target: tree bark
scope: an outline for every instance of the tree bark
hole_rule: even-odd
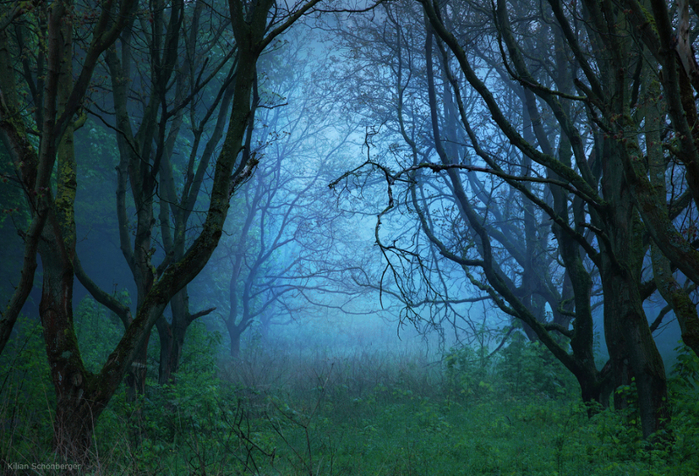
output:
[[[600,274],[604,293],[604,315],[605,337],[610,355],[616,385],[629,385],[629,379],[635,379],[643,434],[645,438],[665,429],[670,420],[670,412],[664,364],[652,336],[642,304],[643,300],[639,288],[646,247],[643,242],[643,227],[634,204],[619,155],[621,146],[614,141],[608,141],[603,160],[603,171],[602,186],[605,198],[612,205],[603,218],[607,239],[601,242]]]

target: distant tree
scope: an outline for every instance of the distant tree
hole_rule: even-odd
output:
[[[338,120],[323,94],[312,96],[304,85],[303,78],[317,74],[322,65],[315,60],[311,70],[309,60],[309,51],[302,36],[282,46],[263,59],[268,76],[261,84],[257,120],[258,126],[250,137],[249,153],[260,159],[257,174],[241,190],[226,228],[227,234],[217,254],[230,265],[219,264],[214,272],[228,276],[226,303],[220,307],[228,311],[222,317],[230,339],[230,353],[232,357],[239,357],[242,334],[255,324],[263,326],[267,332],[271,324],[286,322],[318,306],[341,306],[339,302],[325,303],[321,296],[332,294],[344,302],[364,293],[363,289],[341,280],[359,261],[347,256],[337,256],[339,243],[349,243],[339,233],[339,219],[348,216],[337,209],[327,185],[340,168],[351,129],[341,132],[331,125]]]
[[[368,163],[388,165],[389,169],[380,172],[379,177],[410,162],[395,114],[397,94],[405,94],[406,121],[415,123],[408,126],[422,140],[426,139],[421,118],[429,118],[429,110],[417,86],[424,81],[424,61],[420,58],[424,43],[423,24],[413,24],[414,6],[406,3],[379,10],[370,17],[339,18],[330,29],[341,39],[332,80],[347,87],[336,92],[345,99],[348,95],[353,99],[339,104],[342,112],[365,128],[363,151]],[[465,343],[502,336],[492,319],[484,329],[473,304],[490,301],[490,297],[472,286],[464,277],[459,265],[453,266],[445,262],[438,251],[427,246],[419,222],[408,218],[403,210],[387,208],[384,199],[386,183],[377,177],[369,178],[360,173],[344,175],[350,180],[335,180],[332,185],[344,200],[350,198],[345,204],[360,213],[376,215],[375,209],[380,210],[373,237],[384,259],[373,264],[374,269],[361,277],[361,285],[378,291],[383,306],[400,305],[400,321],[414,325],[418,331],[425,334],[436,332],[442,337]],[[409,200],[406,189],[401,189],[388,200]],[[444,211],[454,205],[446,196],[434,189],[430,192],[442,194]],[[404,72],[404,84],[398,86],[396,72]],[[443,214],[436,221],[449,226]],[[441,198],[432,194],[433,203],[439,203]],[[406,209],[410,214],[415,210],[411,207]]]

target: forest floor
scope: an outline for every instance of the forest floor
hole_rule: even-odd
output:
[[[3,474],[170,475],[422,475],[699,475],[699,402],[695,386],[687,385],[687,376],[671,380],[673,409],[672,440],[664,446],[651,446],[642,439],[635,410],[601,411],[591,418],[578,398],[575,382],[537,346],[516,343],[494,363],[483,361],[472,349],[444,353],[442,360],[432,361],[420,353],[361,351],[335,358],[330,351],[273,353],[253,350],[237,361],[222,362],[206,352],[209,346],[202,331],[199,344],[190,347],[176,385],[164,387],[151,383],[145,396],[128,403],[122,390],[98,420],[90,463],[73,472],[53,471],[48,465],[59,462],[51,451],[51,422],[53,399],[40,344],[18,344],[0,357],[0,455]],[[685,353],[678,371],[692,374],[698,368],[696,359]],[[40,463],[43,469],[30,469]]]

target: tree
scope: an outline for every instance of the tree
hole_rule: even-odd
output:
[[[262,83],[257,117],[258,127],[250,137],[249,152],[262,160],[255,177],[242,188],[227,227],[227,235],[217,253],[228,266],[219,263],[210,279],[217,281],[216,275],[227,275],[226,291],[219,299],[227,302],[221,306],[225,313],[222,318],[230,339],[230,355],[236,359],[239,355],[242,335],[256,323],[265,334],[272,324],[288,323],[301,314],[320,306],[341,307],[342,302],[324,303],[322,296],[334,295],[346,303],[364,292],[342,280],[359,261],[339,253],[339,246],[348,244],[339,231],[339,220],[348,216],[334,207],[331,193],[325,186],[340,168],[339,164],[345,157],[343,150],[353,129],[341,132],[331,125],[335,119],[333,108],[322,95],[313,95],[308,87],[303,87],[303,77],[318,75],[324,64],[310,64],[304,43],[310,42],[309,37],[303,36],[283,44],[264,58],[266,77]]]
[[[22,280],[6,314],[3,327],[10,327],[26,295],[36,264],[36,251],[40,254],[44,271],[40,312],[53,384],[56,391],[55,444],[59,453],[81,459],[85,457],[94,423],[116,390],[156,321],[172,298],[201,271],[218,244],[232,193],[254,172],[255,160],[242,161],[240,152],[250,120],[252,87],[254,83],[257,59],[270,42],[315,5],[317,1],[295,5],[282,16],[268,16],[274,2],[268,0],[247,4],[233,0],[229,5],[237,63],[228,129],[216,163],[207,212],[200,232],[180,259],[172,261],[152,283],[120,341],[98,374],[87,372],[81,358],[73,325],[72,293],[75,267],[75,224],[73,220],[76,158],[72,149],[73,133],[83,119],[75,121],[99,58],[132,19],[134,2],[125,0],[118,5],[108,2],[104,8],[81,9],[66,1],[55,2],[26,13],[20,4],[4,10],[3,26],[19,17],[34,24],[38,44],[46,50],[35,56],[34,69],[19,77],[14,65],[22,60],[19,38],[3,29],[0,39],[0,63],[2,96],[0,126],[4,142],[11,155],[33,213],[32,222],[25,238],[25,256]],[[92,21],[93,12],[100,12],[95,23],[88,23],[86,37],[91,38],[77,78],[73,81],[73,31],[75,14],[84,15]],[[160,167],[155,157],[146,156],[139,166],[150,171],[145,185],[151,186]],[[51,173],[56,164],[56,191],[51,187]],[[29,131],[38,131],[39,144],[29,135]],[[36,94],[23,96],[21,86]],[[182,11],[184,2],[169,7]]]
[[[389,11],[387,15],[393,31],[380,33],[393,58],[395,115],[391,125],[407,147],[394,147],[388,157],[397,161],[398,173],[372,160],[369,165],[379,168],[386,178],[390,192],[388,206],[379,215],[376,237],[403,296],[432,292],[434,299],[407,299],[411,307],[443,301],[432,281],[454,280],[454,271],[459,270],[468,284],[487,296],[505,313],[520,319],[530,339],[539,340],[579,379],[584,401],[595,401],[605,404],[607,394],[602,390],[606,375],[596,369],[593,354],[591,294],[592,282],[582,263],[581,246],[570,239],[561,249],[566,267],[556,268],[556,255],[548,252],[552,231],[549,224],[540,224],[545,211],[536,209],[531,202],[544,204],[551,189],[545,180],[537,180],[530,160],[496,140],[482,141],[474,135],[469,120],[478,113],[476,107],[466,113],[460,84],[455,81],[445,50],[435,45],[430,27],[422,26],[424,50],[416,46],[416,25],[404,26],[397,19],[406,19],[407,15]],[[401,202],[415,212],[416,234],[390,239],[390,232],[379,233],[378,226],[386,227],[390,214]],[[415,271],[402,274],[422,277],[426,283],[420,287],[398,275],[398,269],[413,266]],[[502,98],[512,106],[519,101],[516,88],[507,86]],[[441,70],[443,93],[438,96],[435,71]],[[493,172],[483,180],[467,171]],[[401,183],[406,185],[403,192],[390,191]],[[471,141],[473,153],[459,145]],[[574,314],[576,318],[573,331],[568,328]],[[577,313],[573,314],[571,305],[575,298]],[[552,320],[546,317],[546,306],[551,310]],[[556,216],[558,223],[566,223],[563,217]],[[478,330],[472,323],[472,333],[477,336]],[[494,161],[500,155],[502,168]],[[428,269],[425,264],[431,260],[434,264]],[[462,124],[456,123],[460,111]],[[404,222],[402,216],[392,219]],[[571,268],[579,274],[571,276]],[[546,207],[553,214],[553,206]]]
[[[119,41],[120,53],[114,48],[106,55],[112,86],[110,101],[114,108],[114,121],[101,117],[115,132],[121,158],[117,171],[117,212],[121,249],[136,284],[138,308],[159,275],[172,262],[182,259],[192,237],[187,232],[197,201],[205,176],[224,131],[224,124],[233,94],[235,48],[226,53],[226,45],[234,42],[224,34],[229,23],[221,20],[214,4],[206,8],[202,2],[186,4],[179,2],[168,8],[155,4],[152,9],[137,17],[126,28]],[[208,313],[211,309],[190,313],[186,287],[174,295],[170,304],[172,319],[170,323],[163,317],[156,322],[161,344],[159,383],[169,382],[177,369],[187,327],[197,318]],[[78,276],[97,298],[120,316],[125,326],[129,326],[130,316],[128,310],[97,289],[81,271]],[[132,384],[142,393],[145,385],[147,338],[133,366]],[[203,134],[212,118],[216,122],[209,140],[202,144]],[[133,213],[136,217],[135,237],[132,244],[128,216]],[[156,242],[165,253],[157,267],[152,264],[157,257]],[[126,196],[130,185],[133,209]],[[202,27],[212,33],[208,38],[201,34]],[[156,215],[160,222],[160,237],[156,225]],[[143,37],[147,48],[139,48]],[[184,169],[184,173],[176,174],[175,169]],[[179,163],[187,156],[187,162]]]
[[[116,38],[126,23],[125,10],[131,7],[132,2],[126,1],[118,5],[110,4],[100,12],[97,22],[86,27],[93,37],[88,47],[78,79],[73,82],[71,58],[73,43],[72,2],[58,2],[50,7],[16,4],[3,8],[0,35],[0,65],[3,75],[1,89],[2,141],[13,163],[18,182],[27,196],[32,214],[32,219],[25,235],[25,249],[20,281],[3,316],[0,343],[0,351],[4,348],[17,317],[32,287],[36,264],[36,255],[45,222],[50,214],[55,228],[59,226],[46,191],[50,189],[51,173],[57,160],[57,152],[62,153],[58,161],[61,166],[57,193],[70,202],[73,190],[72,181],[74,168],[70,158],[73,130],[84,122],[84,115],[74,122],[100,55]],[[40,138],[39,144],[30,139],[26,121],[31,121]],[[70,233],[71,214],[69,213],[61,220]],[[30,56],[27,51],[35,45],[40,45],[38,52]],[[22,64],[22,74],[16,74],[14,63]],[[109,22],[112,14],[117,15],[117,22]],[[14,25],[14,34],[8,32],[10,25]],[[35,33],[28,27],[37,25]]]
[[[685,243],[685,262],[680,266],[678,255],[666,250],[662,253],[692,280],[691,259],[695,252],[671,222],[673,202],[668,203],[640,186],[650,184],[649,167],[643,164],[642,155],[652,156],[653,133],[646,122],[652,87],[649,75],[657,74],[659,63],[650,62],[634,36],[642,24],[635,22],[637,29],[627,29],[627,25],[634,25],[634,12],[641,8],[634,2],[627,2],[631,12],[611,10],[606,3],[585,2],[582,11],[565,15],[559,2],[549,2],[556,27],[565,39],[557,42],[564,55],[574,58],[573,66],[584,74],[584,79],[575,78],[575,70],[565,70],[552,77],[550,82],[543,83],[532,75],[522,53],[524,47],[511,23],[512,10],[501,0],[495,11],[496,24],[507,52],[502,61],[512,76],[525,87],[526,105],[535,121],[542,109],[553,116],[560,130],[558,158],[547,144],[544,130],[536,131],[539,150],[516,133],[483,81],[476,76],[462,48],[440,18],[440,13],[429,3],[422,3],[431,25],[453,54],[465,79],[479,93],[497,125],[514,145],[535,162],[548,169],[549,178],[563,181],[584,203],[573,225],[594,231],[599,254],[587,253],[599,270],[604,296],[605,333],[616,385],[629,383],[632,374],[637,385],[644,437],[663,429],[669,417],[664,366],[652,337],[642,303],[648,294],[642,280],[642,268],[647,249],[642,233],[648,232],[659,249],[671,236]],[[583,123],[592,133],[582,134],[576,125],[575,104],[585,104],[588,114]],[[660,29],[669,27],[669,21],[662,13],[664,2],[653,2],[655,19]],[[578,14],[586,21],[576,35],[570,25]],[[668,92],[669,107],[673,104],[672,90],[678,86],[666,79],[663,86]],[[688,170],[689,181],[679,189],[691,193],[691,174]],[[573,95],[568,89],[569,81],[575,84],[580,96]],[[664,217],[665,231],[658,233],[658,217]],[[678,65],[665,63],[663,72],[675,71]],[[681,163],[689,170],[693,162],[683,157]],[[674,117],[675,126],[682,135],[681,126]]]
[[[384,61],[394,83],[392,130],[402,136],[410,152],[389,166],[371,160],[367,165],[379,169],[389,185],[389,206],[379,214],[379,226],[402,203],[413,208],[429,243],[441,256],[463,267],[472,283],[489,294],[502,311],[523,320],[554,355],[579,379],[585,400],[602,400],[606,370],[611,370],[614,386],[636,384],[645,438],[664,429],[669,417],[665,371],[642,304],[657,288],[677,313],[685,341],[692,346],[696,307],[689,294],[695,289],[693,230],[697,210],[693,192],[694,144],[684,118],[697,117],[691,92],[693,56],[688,59],[686,45],[673,56],[659,45],[671,45],[672,28],[664,1],[651,2],[654,22],[648,22],[639,3],[625,2],[627,10],[615,9],[603,2],[588,1],[566,7],[553,0],[546,6],[497,2],[492,7],[475,2],[420,3],[428,25],[418,30],[420,16],[387,9],[388,25],[378,32],[400,60]],[[605,334],[611,365],[598,372],[593,362],[592,289],[597,280],[603,293]],[[402,249],[393,241],[381,239],[385,252],[418,258],[424,248]],[[560,318],[542,322],[535,311],[543,299]],[[414,49],[414,32],[424,31],[424,64]],[[547,241],[557,241],[555,254],[547,256]],[[538,225],[544,218],[553,222],[550,231]],[[653,260],[653,279],[643,268]],[[669,122],[662,115],[660,104],[667,104]],[[683,29],[677,36],[682,46],[688,37]],[[438,211],[445,217],[441,227],[434,216]],[[461,126],[452,126],[456,110]],[[393,189],[404,184],[404,196]],[[617,394],[616,405],[625,404]],[[445,181],[440,189],[436,176]]]

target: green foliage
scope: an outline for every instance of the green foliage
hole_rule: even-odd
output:
[[[171,474],[192,470],[191,461],[184,461],[180,456],[183,447],[196,453],[202,451],[201,457],[206,459],[206,454],[226,451],[226,441],[230,442],[225,425],[225,409],[220,402],[227,400],[226,388],[217,376],[215,357],[221,342],[220,334],[207,332],[203,324],[196,322],[188,329],[180,369],[176,376],[176,384],[157,385],[157,355],[159,347],[157,333],[153,332],[149,349],[149,376],[145,395],[141,395],[134,401],[129,401],[126,390],[123,386],[112,400],[99,421],[95,433],[95,444],[100,453],[113,451],[112,463],[124,471],[132,472],[136,470],[154,474],[164,472]]]
[[[515,333],[506,347],[499,353],[495,372],[498,378],[498,383],[505,392],[517,397],[530,396],[537,396],[549,398],[560,398],[577,394],[580,390],[574,378],[564,367],[543,345],[537,342],[531,343],[520,333]]]
[[[577,383],[567,370],[540,343],[531,343],[520,333],[514,333],[504,348],[489,359],[487,349],[483,347],[476,349],[468,347],[452,348],[444,356],[446,390],[451,396],[465,398],[471,401],[491,397],[495,395],[520,398],[530,397],[560,398],[577,395],[578,390]]]
[[[95,373],[99,371],[106,361],[109,355],[115,348],[124,332],[124,328],[118,317],[100,305],[90,297],[86,297],[80,303],[74,315],[74,326],[77,337],[81,355],[88,371]],[[129,295],[125,295],[122,299],[127,299]]]
[[[82,474],[184,475],[188,474],[381,475],[471,475],[476,474],[579,475],[690,475],[699,472],[697,419],[699,411],[696,382],[699,360],[688,349],[681,349],[671,384],[673,405],[672,441],[665,445],[649,445],[628,412],[603,411],[590,418],[566,377],[548,361],[539,346],[515,340],[489,360],[482,359],[483,349],[453,348],[444,356],[442,368],[419,353],[358,352],[344,357],[325,353],[267,354],[261,349],[219,369],[216,358],[221,342],[220,335],[209,333],[201,323],[194,324],[188,335],[181,367],[174,385],[159,386],[151,379],[146,394],[131,402],[122,387],[100,418],[94,435],[93,462]],[[40,325],[23,317],[18,324],[18,332],[0,359],[3,381],[0,420],[2,460],[12,462],[52,462],[51,443],[52,388],[49,383]],[[118,338],[121,325],[86,298],[75,313],[82,353],[91,369],[101,361],[108,346],[89,341]],[[157,371],[157,351],[148,361],[152,378]],[[157,350],[155,333],[151,345]]]
[[[491,380],[489,377],[492,372],[492,366],[485,359],[482,354],[478,355],[476,351],[466,346],[458,348],[452,348],[445,354],[444,358],[446,385],[446,389],[449,394],[455,397],[480,399],[485,396],[493,390]]]
[[[21,315],[15,324],[13,335],[0,357],[0,461],[21,462],[35,458],[51,445],[53,411],[55,403],[54,391],[50,379],[50,373],[46,357],[41,324]]]
[[[681,344],[677,349],[677,360],[673,369],[673,375],[669,382],[672,407],[673,423],[675,430],[673,434],[674,440],[674,449],[677,453],[686,455],[693,460],[699,460],[699,419],[699,358],[687,345]]]
[[[147,398],[143,401],[143,422],[149,439],[156,441],[176,441],[179,435],[190,430],[197,433],[209,434],[211,430],[217,430],[219,421],[218,402],[222,397],[222,386],[217,376],[215,362],[215,352],[220,344],[220,334],[208,334],[202,324],[196,322],[189,328],[180,369],[176,376],[176,384],[158,385],[155,380],[149,381]],[[159,348],[155,345],[150,348]]]
[[[673,378],[671,384],[679,390],[690,393],[698,390],[697,384],[699,381],[699,358],[687,345],[681,344],[675,349],[676,355],[676,362],[673,368]]]

